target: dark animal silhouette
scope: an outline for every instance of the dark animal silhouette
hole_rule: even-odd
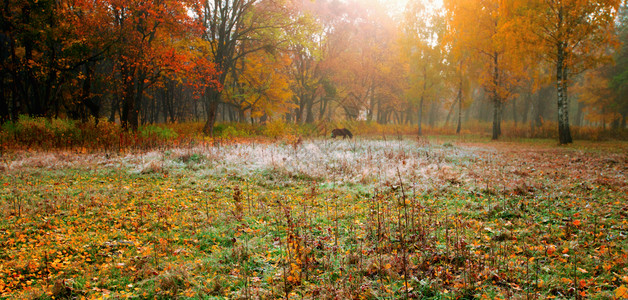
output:
[[[353,135],[349,130],[344,128],[340,129],[337,128],[337,129],[332,130],[332,134],[331,137],[334,138],[338,136],[342,136],[343,138],[343,139],[347,137],[352,138],[353,136]]]

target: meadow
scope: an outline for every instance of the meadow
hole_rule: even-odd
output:
[[[69,149],[4,151],[0,165],[0,296],[7,299],[214,299],[407,299],[615,299],[628,298],[628,189],[627,185],[628,143],[579,141],[569,146],[557,146],[554,140],[519,140],[490,142],[485,138],[438,137],[420,138],[400,135],[339,140],[308,138],[243,139],[237,142],[212,142],[120,151],[92,151],[81,148]]]

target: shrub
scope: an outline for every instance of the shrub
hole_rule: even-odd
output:
[[[282,120],[275,120],[266,124],[263,131],[264,135],[268,137],[275,138],[281,137],[285,135],[289,132],[289,128],[286,123]]]
[[[220,134],[220,137],[229,138],[240,137],[243,135],[238,130],[231,126],[227,126]]]
[[[229,125],[225,124],[221,123],[222,124],[216,124],[214,127],[214,135],[218,136],[222,136],[223,133],[228,126]]]
[[[105,119],[100,120],[97,124],[95,119],[93,119],[85,123],[80,123],[77,125],[81,130],[82,137],[81,141],[83,142],[82,147],[97,147],[100,149],[108,150],[116,147],[120,147],[120,138],[122,130],[118,125]]]
[[[298,136],[309,137],[313,137],[318,136],[322,134],[322,132],[319,132],[319,129],[317,125],[313,124],[303,124],[299,126],[297,126],[296,131]]]
[[[7,122],[2,127],[2,133],[3,139],[12,139],[18,144],[29,147],[40,147],[44,148],[57,147],[75,143],[81,137],[81,130],[77,128],[74,121],[65,119],[51,119],[40,117],[35,118],[27,116],[20,116],[17,122]]]
[[[154,125],[146,125],[139,128],[139,133],[143,138],[161,140],[168,140],[176,138],[178,136],[176,132],[169,128],[165,127],[161,127]]]
[[[256,130],[260,125],[254,125],[246,123],[222,123],[218,124],[214,127],[214,134],[216,137],[227,138],[239,138],[250,137],[256,135],[261,135]]]

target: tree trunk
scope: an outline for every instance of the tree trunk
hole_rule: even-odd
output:
[[[616,130],[620,128],[620,118],[614,118],[611,123],[611,128],[614,130]]]
[[[121,124],[124,129],[129,129],[130,126],[132,129],[137,127],[137,123],[133,124],[132,120],[136,120],[138,119],[132,115],[136,113],[134,91],[132,80],[130,80],[126,86],[126,90],[123,96],[122,101],[122,112],[120,117],[121,121]]]
[[[558,108],[558,120],[559,142],[561,144],[565,144],[572,143],[572,139],[569,126],[568,108],[569,104],[567,92],[567,81],[568,71],[566,65],[566,56],[563,43],[558,43],[557,68],[556,72],[558,100],[557,102]]]
[[[170,112],[169,111],[170,117],[170,121],[173,122],[176,120],[176,110],[177,104],[175,100],[175,84],[174,81],[171,85],[172,88],[168,91],[167,96],[168,94],[168,100]]]
[[[449,110],[448,111],[445,122],[443,126],[443,128],[447,128],[448,125],[452,115],[457,103],[455,100],[451,105]]]
[[[381,97],[377,99],[377,122],[380,124],[385,124],[387,120],[386,121],[386,117],[387,113],[384,113],[382,108],[382,104]],[[399,118],[398,123],[400,123],[400,119]]]
[[[20,99],[24,99],[24,91],[22,81],[18,79],[20,78],[18,68],[14,67],[7,73],[10,73],[12,78],[11,82],[11,86],[10,117],[11,121],[16,122],[18,118],[19,114],[20,104]],[[15,44],[15,40],[9,32],[7,35],[11,60],[11,64],[14,66],[20,65],[16,53]],[[9,105],[8,101],[6,105]]]
[[[108,121],[112,123],[116,122],[115,121],[115,115],[118,110],[119,112],[119,98],[116,93],[115,95],[113,95],[111,102],[109,116]]]
[[[240,107],[232,107],[232,109],[231,109],[237,116],[237,121],[240,122],[244,123],[246,119],[246,111],[250,109],[251,110],[253,109],[251,108],[243,109]],[[236,109],[233,109],[234,108]]]
[[[517,128],[517,110],[516,108],[517,98],[514,98],[513,100],[512,109],[514,125],[515,128]]]
[[[459,83],[459,84],[457,100],[458,104],[458,120],[457,125],[456,134],[460,134],[461,130],[461,126],[462,110],[462,76]]]
[[[308,101],[306,105],[306,116],[305,123],[306,123],[310,124],[314,122],[313,105],[314,107],[314,96],[310,97],[308,97]]]
[[[220,92],[215,90],[212,88],[208,88],[206,94],[206,99],[205,103],[207,115],[207,119],[203,130],[206,135],[214,136],[214,126],[216,121],[220,96]]]
[[[436,126],[436,122],[438,110],[440,106],[440,102],[436,101],[431,101],[429,119],[429,123],[430,127],[434,128]]]
[[[422,119],[423,105],[424,99],[423,94],[420,99],[419,105],[418,120],[418,135],[421,136],[422,134]]]
[[[493,140],[497,140],[501,134],[501,108],[502,104],[497,97],[494,100],[493,125],[492,130],[492,138]]]
[[[326,96],[322,98],[320,102],[319,117],[319,121],[324,119],[325,113],[326,112],[329,100],[330,99]]]
[[[9,120],[10,116],[9,102],[10,94],[8,87],[10,73],[5,67],[0,70],[0,124],[4,124],[5,122]],[[9,45],[12,41],[9,39],[9,35],[2,34],[0,37],[0,58],[2,58],[0,65],[4,66],[8,66],[8,61],[10,51],[8,51]],[[8,2],[5,2],[6,7],[8,7]],[[3,27],[2,29],[3,33],[5,31]],[[17,95],[12,95],[14,97]]]
[[[143,86],[144,75],[139,72],[136,67],[128,67],[124,65],[121,68],[121,78],[122,76],[125,90],[122,99],[122,110],[120,116],[121,125],[123,129],[130,129],[134,131],[138,128],[139,124],[138,122],[139,110],[141,106],[141,95],[136,95],[143,92]]]
[[[295,122],[298,124],[302,123],[303,115],[303,113],[305,109],[306,100],[305,99],[305,93],[300,93],[298,97],[298,106],[295,110],[296,118]]]
[[[408,103],[406,110],[407,108],[406,119],[405,123],[407,124],[411,124],[415,121],[413,119],[414,116],[412,107]]]
[[[541,127],[543,123],[544,118],[543,116],[546,108],[543,106],[544,102],[541,94],[539,94],[534,101],[534,108],[533,106],[534,111],[533,118],[534,126],[537,128]]]
[[[95,101],[91,95],[91,82],[94,72],[92,68],[88,62],[85,66],[85,79],[83,82],[82,88],[80,96],[80,101],[76,108],[78,111],[78,116],[82,122],[86,122],[90,115],[96,118],[96,123],[98,120],[98,116],[100,108],[100,104]]]
[[[153,102],[152,108],[151,119],[151,123],[159,123],[159,105],[156,98],[152,99],[152,104]]]
[[[367,120],[369,122],[373,120],[373,118],[375,107],[375,88],[373,84],[369,90],[370,91],[370,95],[366,97],[368,97],[370,96],[369,111],[368,109]]]
[[[48,66],[51,68],[47,75],[47,79],[45,81],[44,95],[39,99],[36,112],[36,115],[42,115],[40,116],[48,115],[49,111],[55,92],[55,85],[59,85],[56,82],[57,76],[57,72],[53,66],[55,65],[56,61],[56,50],[54,45],[49,45],[48,49],[49,53],[49,57]]]
[[[525,109],[523,110],[524,112],[522,116],[522,121],[520,122],[524,124],[527,123],[530,112],[531,104],[531,92],[529,91],[525,93]]]
[[[162,120],[167,123],[168,121],[168,112],[167,105],[168,107],[167,98],[167,93],[168,87],[167,89],[167,84],[166,87],[162,89],[160,89],[159,94],[159,98],[161,102],[160,109],[162,117]]]
[[[575,125],[578,126],[582,126],[583,116],[584,108],[585,106],[583,102],[578,102],[577,113],[575,119]]]
[[[499,96],[497,88],[499,85],[499,56],[496,52],[493,57],[493,87],[492,94],[494,110],[493,117],[492,140],[497,140],[501,134],[501,108],[502,104],[500,94]]]
[[[465,112],[465,122],[469,122],[469,121],[471,118],[471,109],[466,109]],[[475,102],[475,99],[474,100]]]
[[[418,135],[421,136],[422,134],[422,121],[423,103],[427,85],[427,74],[426,65],[424,65],[423,68],[423,87],[419,106],[418,127]]]
[[[6,76],[4,71],[3,69],[0,73],[1,78],[0,79],[0,124],[4,124],[5,122],[9,120],[9,104],[6,90],[5,85],[5,78],[9,77],[7,76]]]

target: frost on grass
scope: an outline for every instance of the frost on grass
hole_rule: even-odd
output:
[[[566,187],[573,183],[568,179],[570,172],[576,170],[584,181],[582,188],[588,189],[600,185],[612,186],[619,189],[626,189],[625,170],[626,155],[622,154],[603,154],[587,151],[568,151],[530,148],[520,145],[499,144],[485,145],[459,144],[455,146],[423,143],[408,139],[391,141],[377,140],[309,140],[297,146],[284,142],[233,144],[214,147],[204,146],[144,152],[79,154],[72,152],[52,152],[18,153],[1,161],[0,170],[12,172],[30,169],[121,169],[133,174],[169,173],[186,172],[186,176],[207,177],[220,177],[231,176],[248,180],[266,176],[286,181],[292,178],[310,179],[331,185],[357,184],[371,186],[402,183],[426,190],[439,190],[451,185],[465,186],[469,188],[483,190],[490,186],[493,191],[524,193],[530,190],[538,190],[548,186],[560,185]],[[591,167],[581,168],[584,164]]]
[[[427,146],[420,146],[414,141],[381,141],[375,140],[354,142],[350,141],[338,141],[316,140],[306,143],[295,149],[292,145],[278,144],[258,144],[236,145],[218,148],[210,148],[199,152],[207,158],[202,164],[204,174],[218,176],[227,174],[245,177],[266,172],[271,172],[292,176],[315,178],[337,184],[376,184],[398,182],[400,178],[416,183],[428,185],[443,181],[455,183],[462,181],[458,162],[472,160],[475,156],[470,148],[446,148]]]
[[[448,147],[434,146],[412,140],[392,141],[373,140],[345,141],[314,140],[305,142],[296,148],[292,145],[283,143],[260,143],[238,144],[216,147],[176,148],[167,150],[122,154],[80,154],[69,152],[60,152],[54,153],[44,152],[19,154],[5,164],[5,169],[16,170],[31,168],[61,169],[72,168],[123,168],[134,174],[162,173],[173,172],[191,168],[200,176],[236,176],[245,178],[268,173],[291,177],[311,178],[335,184],[361,184],[374,185],[399,182],[400,178],[416,185],[432,186],[437,183],[460,183],[466,180],[462,169],[468,162],[477,159],[476,149],[469,147]]]

